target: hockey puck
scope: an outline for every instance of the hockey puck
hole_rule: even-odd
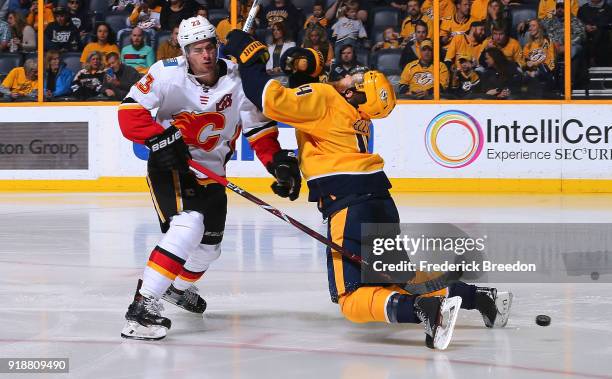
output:
[[[546,326],[550,325],[551,321],[551,319],[549,316],[545,315],[538,315],[536,318],[536,324],[540,326]]]

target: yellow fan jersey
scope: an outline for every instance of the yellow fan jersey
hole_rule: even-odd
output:
[[[414,22],[418,20],[422,21],[427,25],[428,29],[427,38],[431,38],[433,34],[433,23],[431,19],[423,14],[419,19],[413,20],[410,16],[406,17],[402,23],[400,34],[403,38],[412,37],[415,32],[415,26]]]
[[[462,35],[457,35],[450,41],[445,58],[445,61],[449,61],[453,64],[457,63],[456,62],[456,58],[460,56],[470,57],[477,62],[479,58],[486,45],[483,43],[478,43],[468,35],[464,34]]]
[[[539,64],[546,64],[551,71],[555,69],[555,52],[553,43],[547,38],[543,38],[540,42],[536,41],[529,42],[524,46],[523,53],[525,64],[524,68],[528,70],[535,70]],[[531,62],[537,65],[530,68],[526,67],[527,62]]]
[[[469,30],[470,26],[473,21],[478,21],[471,17],[470,17],[463,22],[460,22],[456,20],[455,16],[442,20],[440,24],[440,37],[449,37],[452,33],[459,34],[466,34]]]
[[[524,64],[523,53],[520,44],[515,38],[510,38],[505,46],[501,47],[494,44],[492,45],[501,50],[505,57],[509,60],[516,63],[522,67]],[[488,38],[483,42],[483,46],[488,47],[491,42],[491,38]]]
[[[400,84],[408,85],[410,93],[421,91],[427,91],[433,88],[434,81],[433,78],[433,64],[424,67],[418,59],[407,64],[401,74],[400,80]],[[440,69],[439,78],[442,88],[446,89],[449,84],[449,73],[446,65],[440,63]]]
[[[476,21],[481,21],[486,19],[487,15],[487,11],[489,0],[474,0],[472,3],[470,13],[472,19]]]
[[[538,11],[538,18],[541,19],[549,18],[554,16],[556,9],[556,0],[539,0]],[[578,13],[579,8],[579,4],[577,0],[571,0],[570,5],[571,12],[572,16],[576,17]]]
[[[296,88],[285,88],[277,80],[270,80],[264,89],[263,96],[263,114],[272,119],[295,127],[299,153],[300,169],[308,184],[310,201],[315,201],[324,196],[332,195],[363,194],[385,191],[392,186],[383,171],[384,161],[379,155],[368,152],[368,141],[371,135],[371,121],[361,118],[356,108],[349,104],[331,85],[320,83],[306,84]]]

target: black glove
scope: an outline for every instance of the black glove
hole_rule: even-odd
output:
[[[224,48],[224,53],[236,59],[237,63],[249,66],[256,63],[265,64],[269,58],[268,48],[264,44],[257,40],[249,34],[241,30],[237,29],[231,31],[227,36],[227,43]]]
[[[311,48],[291,47],[280,57],[280,66],[284,72],[289,76],[289,88],[295,88],[305,84],[318,82],[319,75],[323,68],[324,63],[323,58],[320,52]]]
[[[281,150],[274,154],[273,159],[267,166],[267,170],[276,178],[276,182],[273,183],[271,187],[274,193],[281,197],[285,198],[288,197],[292,201],[298,198],[301,187],[301,176],[298,161],[293,150]]]
[[[182,173],[186,173],[190,171],[187,161],[191,156],[187,145],[184,141],[180,130],[173,126],[169,126],[164,132],[145,141],[145,145],[150,149],[149,162],[156,169],[166,171],[175,169]]]

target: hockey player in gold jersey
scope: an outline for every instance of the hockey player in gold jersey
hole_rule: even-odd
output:
[[[300,168],[308,184],[310,201],[316,202],[324,218],[328,220],[328,235],[331,240],[356,254],[360,253],[361,223],[399,223],[399,214],[389,192],[391,185],[383,170],[384,163],[380,155],[368,152],[368,141],[371,135],[371,120],[387,117],[392,111],[396,102],[393,87],[382,73],[374,70],[358,70],[333,85],[316,82],[323,64],[322,56],[312,49],[290,48],[281,58],[281,66],[290,76],[290,88],[286,88],[265,74],[264,62],[267,57],[265,46],[244,32],[237,30],[229,33],[226,53],[236,58],[239,64],[245,95],[269,118],[290,125],[296,129]],[[457,311],[464,297],[468,300],[470,308],[475,310],[477,301],[488,299],[490,325],[506,322],[507,312],[499,318],[494,298],[488,295],[477,297],[478,288],[463,283],[450,289],[426,296],[411,295],[396,285],[382,286],[362,282],[360,266],[337,252],[328,249],[327,256],[329,288],[332,301],[340,305],[340,310],[347,319],[354,322],[382,322],[417,323],[424,322],[427,346],[444,350],[450,341]]]

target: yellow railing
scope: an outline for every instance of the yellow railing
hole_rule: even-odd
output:
[[[399,104],[528,104],[612,104],[612,100],[572,100],[571,65],[571,16],[571,1],[564,1],[564,8],[564,59],[565,63],[564,72],[564,99],[554,100],[450,100],[441,99],[439,87],[439,69],[433,70],[434,86],[434,100],[398,100]],[[38,1],[38,24],[37,37],[38,45],[37,49],[38,61],[38,94],[36,102],[0,103],[0,106],[22,107],[43,106],[105,106],[119,104],[115,101],[101,102],[44,102],[44,95],[44,22],[43,18],[44,12],[44,1]],[[439,42],[440,31],[439,26],[440,4],[438,0],[434,0],[434,31],[433,40],[436,47]],[[230,0],[230,19],[233,29],[237,24],[237,0]],[[435,47],[434,52],[434,67],[439,68],[440,62],[439,48]]]

